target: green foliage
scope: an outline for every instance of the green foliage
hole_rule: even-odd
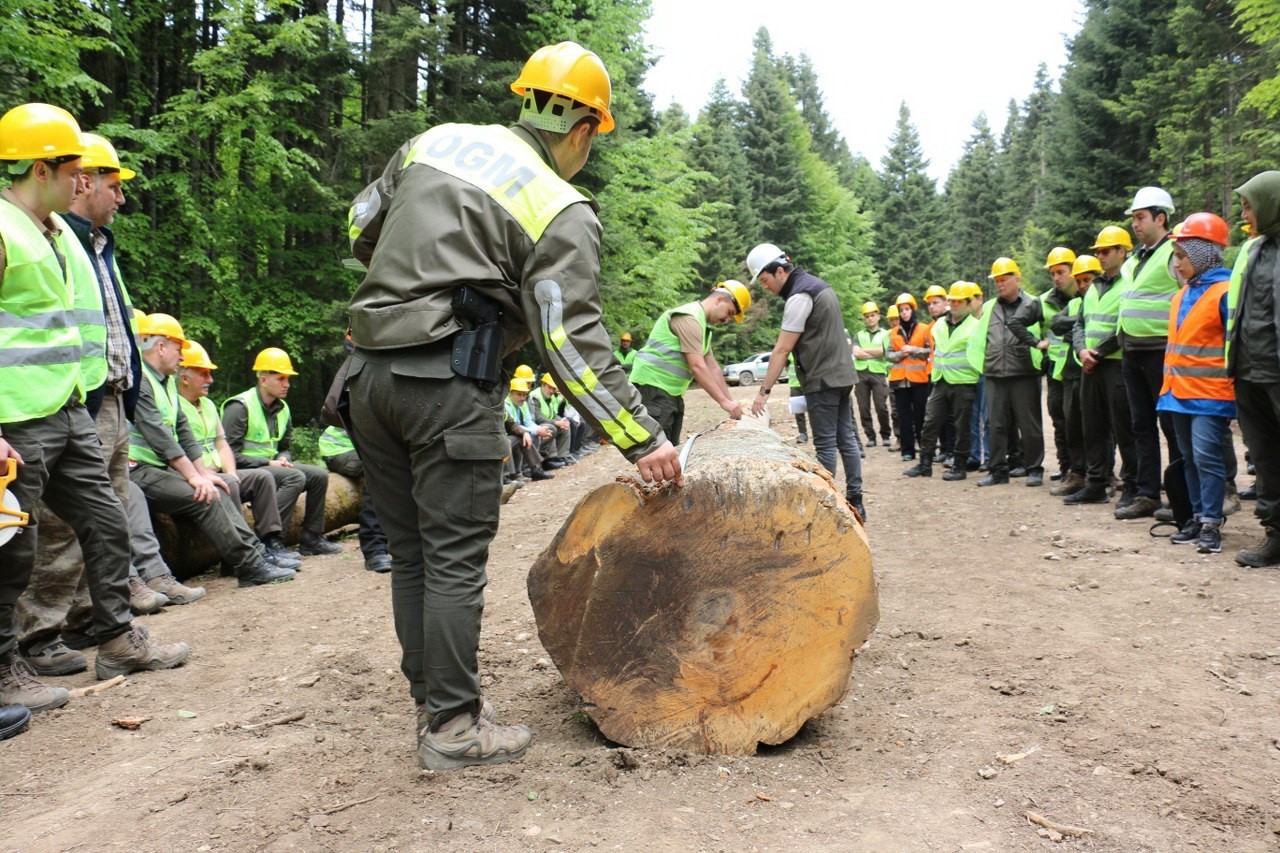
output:
[[[1002,212],[1001,177],[998,168],[996,143],[985,114],[980,114],[974,123],[974,133],[965,144],[962,154],[947,180],[945,192],[948,212],[946,220],[950,227],[949,244],[955,279],[978,282],[984,279],[992,261],[1008,250],[999,224]]]

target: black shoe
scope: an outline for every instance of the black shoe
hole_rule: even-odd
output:
[[[966,461],[965,470],[969,472],[977,472],[980,468],[982,463],[978,460],[977,460],[971,458]]]
[[[299,555],[304,556],[333,555],[343,552],[341,546],[312,531],[304,531],[301,536],[299,544]]]
[[[944,461],[944,467],[951,468],[955,466],[955,458],[954,454],[946,454]]]
[[[556,459],[548,459],[543,462],[542,467],[543,471],[548,471],[557,470],[565,467],[565,463]]]
[[[873,447],[877,446],[876,437],[873,435],[868,437],[864,445],[868,447]]]
[[[284,569],[296,570],[302,562],[298,552],[289,549],[278,535],[272,535],[263,540],[264,553],[266,558],[271,564]]]
[[[958,466],[945,472],[942,476],[942,480],[947,481],[957,481],[964,480],[968,477],[966,471],[962,468]]]
[[[914,478],[919,477],[932,477],[932,457],[928,454],[921,454],[919,461],[914,466],[903,471],[903,475]]]
[[[1252,476],[1256,475],[1256,468],[1254,463],[1248,461],[1246,468],[1247,474]]]
[[[997,472],[991,472],[985,477],[979,480],[977,485],[981,487],[1008,484],[1010,479],[1009,474]]]
[[[1236,554],[1235,560],[1239,565],[1248,567],[1261,568],[1280,565],[1280,532],[1268,529],[1266,538],[1258,547],[1241,551]]]
[[[1181,527],[1179,531],[1169,537],[1171,544],[1191,544],[1196,542],[1200,539],[1201,523],[1193,519],[1188,521]]]
[[[268,584],[292,580],[295,576],[296,572],[276,567],[264,559],[255,567],[239,576],[238,586],[245,587]]]
[[[807,432],[800,432],[797,436],[796,440],[797,444],[806,443],[809,439]]]
[[[570,454],[569,456],[559,457],[557,459],[566,466],[570,466],[576,464],[578,460]]]
[[[1056,482],[1060,481],[1063,477],[1063,471],[1059,470],[1050,475],[1051,481]]]
[[[391,571],[391,560],[388,554],[384,553],[378,553],[366,558],[365,565],[366,570],[378,573],[387,573]]]
[[[1131,487],[1124,487],[1121,492],[1121,496],[1115,506],[1115,510],[1122,510],[1128,508],[1135,500],[1137,496],[1135,490]]]
[[[903,453],[901,459],[905,462],[910,462],[915,461],[915,453]]]
[[[1038,468],[1028,470],[1027,479],[1025,485],[1029,487],[1037,487],[1043,485],[1043,469]]]
[[[81,650],[96,647],[98,642],[91,631],[87,632],[71,629],[64,629],[61,633],[63,643],[69,648],[75,650]]]
[[[989,463],[984,462],[979,465],[977,470],[981,472],[989,472],[990,468]]]
[[[1012,478],[1019,478],[1029,476],[1029,469],[1023,466],[1016,466],[1011,468],[1008,473],[1008,476]]]
[[[554,475],[542,469],[534,469],[530,476],[533,481],[538,481],[554,479]]]
[[[1073,505],[1107,503],[1110,499],[1105,486],[1098,484],[1087,484],[1084,488],[1068,495],[1063,498],[1063,504],[1068,505]]]
[[[0,740],[9,739],[23,732],[26,728],[31,716],[31,711],[22,705],[0,706]]]
[[[846,493],[846,499],[857,512],[859,516],[865,524],[867,517],[865,508],[863,502],[863,497],[860,492]]]
[[[1154,512],[1153,516],[1157,521],[1168,522],[1174,522],[1175,520],[1172,508],[1166,506],[1162,506]]]
[[[1255,484],[1238,491],[1238,495],[1241,500],[1257,500],[1257,495],[1256,482]]]
[[[1220,553],[1222,549],[1221,532],[1220,526],[1208,523],[1204,523],[1201,528],[1199,538],[1197,542],[1197,552],[1203,554]]]

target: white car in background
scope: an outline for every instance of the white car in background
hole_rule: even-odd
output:
[[[749,386],[763,379],[767,371],[771,354],[770,352],[762,352],[753,355],[743,362],[728,365],[722,370],[727,384],[736,384],[742,386]],[[778,381],[786,381],[788,376],[785,366]]]

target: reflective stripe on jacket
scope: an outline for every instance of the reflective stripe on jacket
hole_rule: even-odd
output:
[[[143,372],[144,376],[151,386],[157,409],[165,426],[172,432],[176,441],[178,436],[177,425],[180,409],[177,382],[170,377],[168,382],[158,377],[155,372],[144,367]],[[167,469],[169,461],[160,459],[136,425],[131,422],[129,440],[129,458],[131,462],[146,464]]]
[[[676,315],[690,315],[698,322],[701,335],[703,356],[710,352],[711,340],[704,310],[700,302],[695,301],[665,311],[655,324],[646,342],[637,355],[631,374],[632,384],[654,386],[674,397],[682,396],[694,379],[685,354],[681,351],[679,337],[670,329],[670,319]]]
[[[905,338],[900,325],[889,334],[893,351],[900,351],[906,346],[929,348],[931,345],[929,332],[930,326],[918,321],[909,339]],[[901,378],[917,384],[930,382],[931,373],[930,358],[919,358],[915,356],[902,359],[897,365],[901,372]]]
[[[947,320],[939,320],[930,327],[934,346],[933,367],[933,377],[935,381],[955,385],[977,384],[981,374],[970,365],[967,355],[968,342],[979,326],[979,322],[971,316],[967,316],[953,329]]]
[[[275,421],[276,430],[273,434],[268,427],[265,409],[256,387],[247,390],[223,402],[222,409],[223,414],[228,403],[235,399],[245,407],[247,420],[243,447],[240,452],[245,456],[270,460],[277,457],[279,444],[289,429],[291,417],[287,402],[281,401],[283,408],[276,414]]]
[[[1166,337],[1168,333],[1169,302],[1181,285],[1170,275],[1169,264],[1174,240],[1166,238],[1152,253],[1135,275],[1138,264],[1137,254],[1131,255],[1124,263],[1117,286],[1121,291],[1118,327],[1123,334],[1137,338]]]
[[[1223,296],[1229,291],[1229,282],[1221,281],[1208,287],[1190,309],[1180,325],[1176,322],[1182,301],[1188,289],[1184,287],[1173,298],[1168,318],[1169,333],[1164,362],[1162,393],[1171,392],[1175,397],[1185,400],[1214,400],[1235,401],[1234,384],[1227,372],[1225,334],[1220,308]]]
[[[207,469],[214,472],[222,470],[222,463],[216,445],[218,426],[220,422],[216,405],[207,397],[200,397],[195,405],[179,395],[179,404],[185,415],[193,435],[200,446],[202,462]]]
[[[355,447],[346,430],[339,427],[329,426],[321,434],[318,441],[318,450],[322,459],[329,459],[345,453],[355,451]]]

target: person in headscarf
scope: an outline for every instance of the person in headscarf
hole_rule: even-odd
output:
[[[1238,416],[1244,440],[1256,470],[1257,503],[1255,511],[1266,533],[1262,544],[1236,553],[1236,563],[1253,568],[1280,565],[1280,445],[1273,440],[1280,430],[1280,298],[1276,295],[1280,287],[1280,170],[1259,173],[1235,190],[1241,200],[1242,214],[1253,236],[1241,249],[1229,280],[1226,355],[1228,373],[1234,380]]]

